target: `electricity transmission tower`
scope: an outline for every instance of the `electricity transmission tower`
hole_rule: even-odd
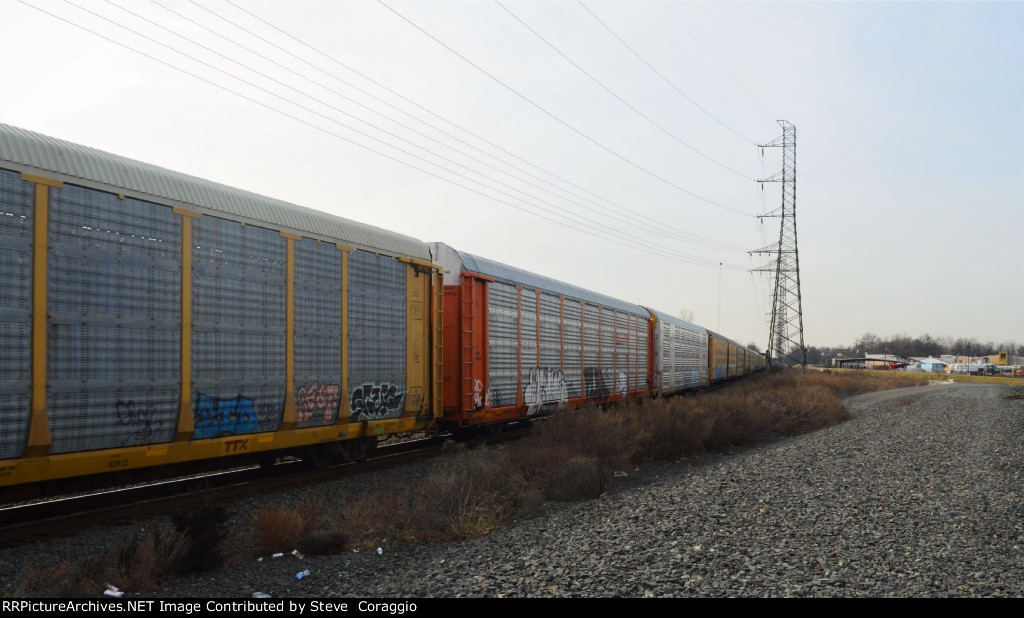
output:
[[[750,253],[773,255],[774,259],[751,272],[774,272],[774,287],[769,340],[769,360],[772,365],[806,364],[806,349],[804,345],[796,218],[796,131],[794,125],[784,120],[779,120],[784,132],[781,136],[766,144],[761,144],[760,148],[777,147],[782,148],[782,171],[758,182],[780,182],[782,189],[781,209],[760,216],[764,218],[780,217],[779,242],[757,250]]]

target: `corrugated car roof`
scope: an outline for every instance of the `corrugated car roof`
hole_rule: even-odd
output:
[[[462,257],[465,270],[485,275],[501,281],[548,292],[582,301],[648,317],[649,313],[643,307],[530,272],[487,259],[462,252],[458,252]]]
[[[177,206],[213,215],[220,213],[250,222],[268,224],[273,227],[316,238],[338,242],[373,251],[428,260],[430,256],[426,244],[416,239],[365,224],[152,165],[0,123],[0,164],[11,169],[55,178],[63,181]]]
[[[708,332],[704,327],[691,323],[682,319],[660,311],[652,309],[648,309],[653,313],[654,313],[658,320],[663,321],[695,331],[704,334]]]

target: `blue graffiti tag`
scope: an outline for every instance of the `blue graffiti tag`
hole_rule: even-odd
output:
[[[199,394],[195,412],[195,423],[194,438],[208,438],[226,435],[252,433],[257,429],[258,421],[254,409],[254,400],[243,397],[238,397],[231,399],[222,399]]]

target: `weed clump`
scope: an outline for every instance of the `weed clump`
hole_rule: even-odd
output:
[[[22,569],[9,593],[11,597],[45,596],[52,598],[78,598],[101,597],[108,584],[114,584],[123,590],[134,591],[152,589],[173,578],[187,545],[186,537],[173,531],[139,534],[110,548],[104,553],[92,556],[60,557],[48,563],[28,566]],[[36,591],[44,591],[41,595]]]
[[[181,574],[209,571],[221,566],[224,561],[224,553],[222,543],[224,536],[223,524],[227,519],[227,510],[216,502],[212,493],[201,492],[194,494],[190,505],[171,514],[171,521],[177,531],[184,539],[184,548],[177,563],[177,571]]]

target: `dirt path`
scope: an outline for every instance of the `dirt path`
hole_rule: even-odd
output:
[[[843,403],[851,413],[861,412],[867,409],[893,399],[907,397],[912,397],[942,389],[973,387],[983,385],[964,383],[953,383],[945,381],[937,381],[924,386],[905,387],[860,394],[843,399]]]

